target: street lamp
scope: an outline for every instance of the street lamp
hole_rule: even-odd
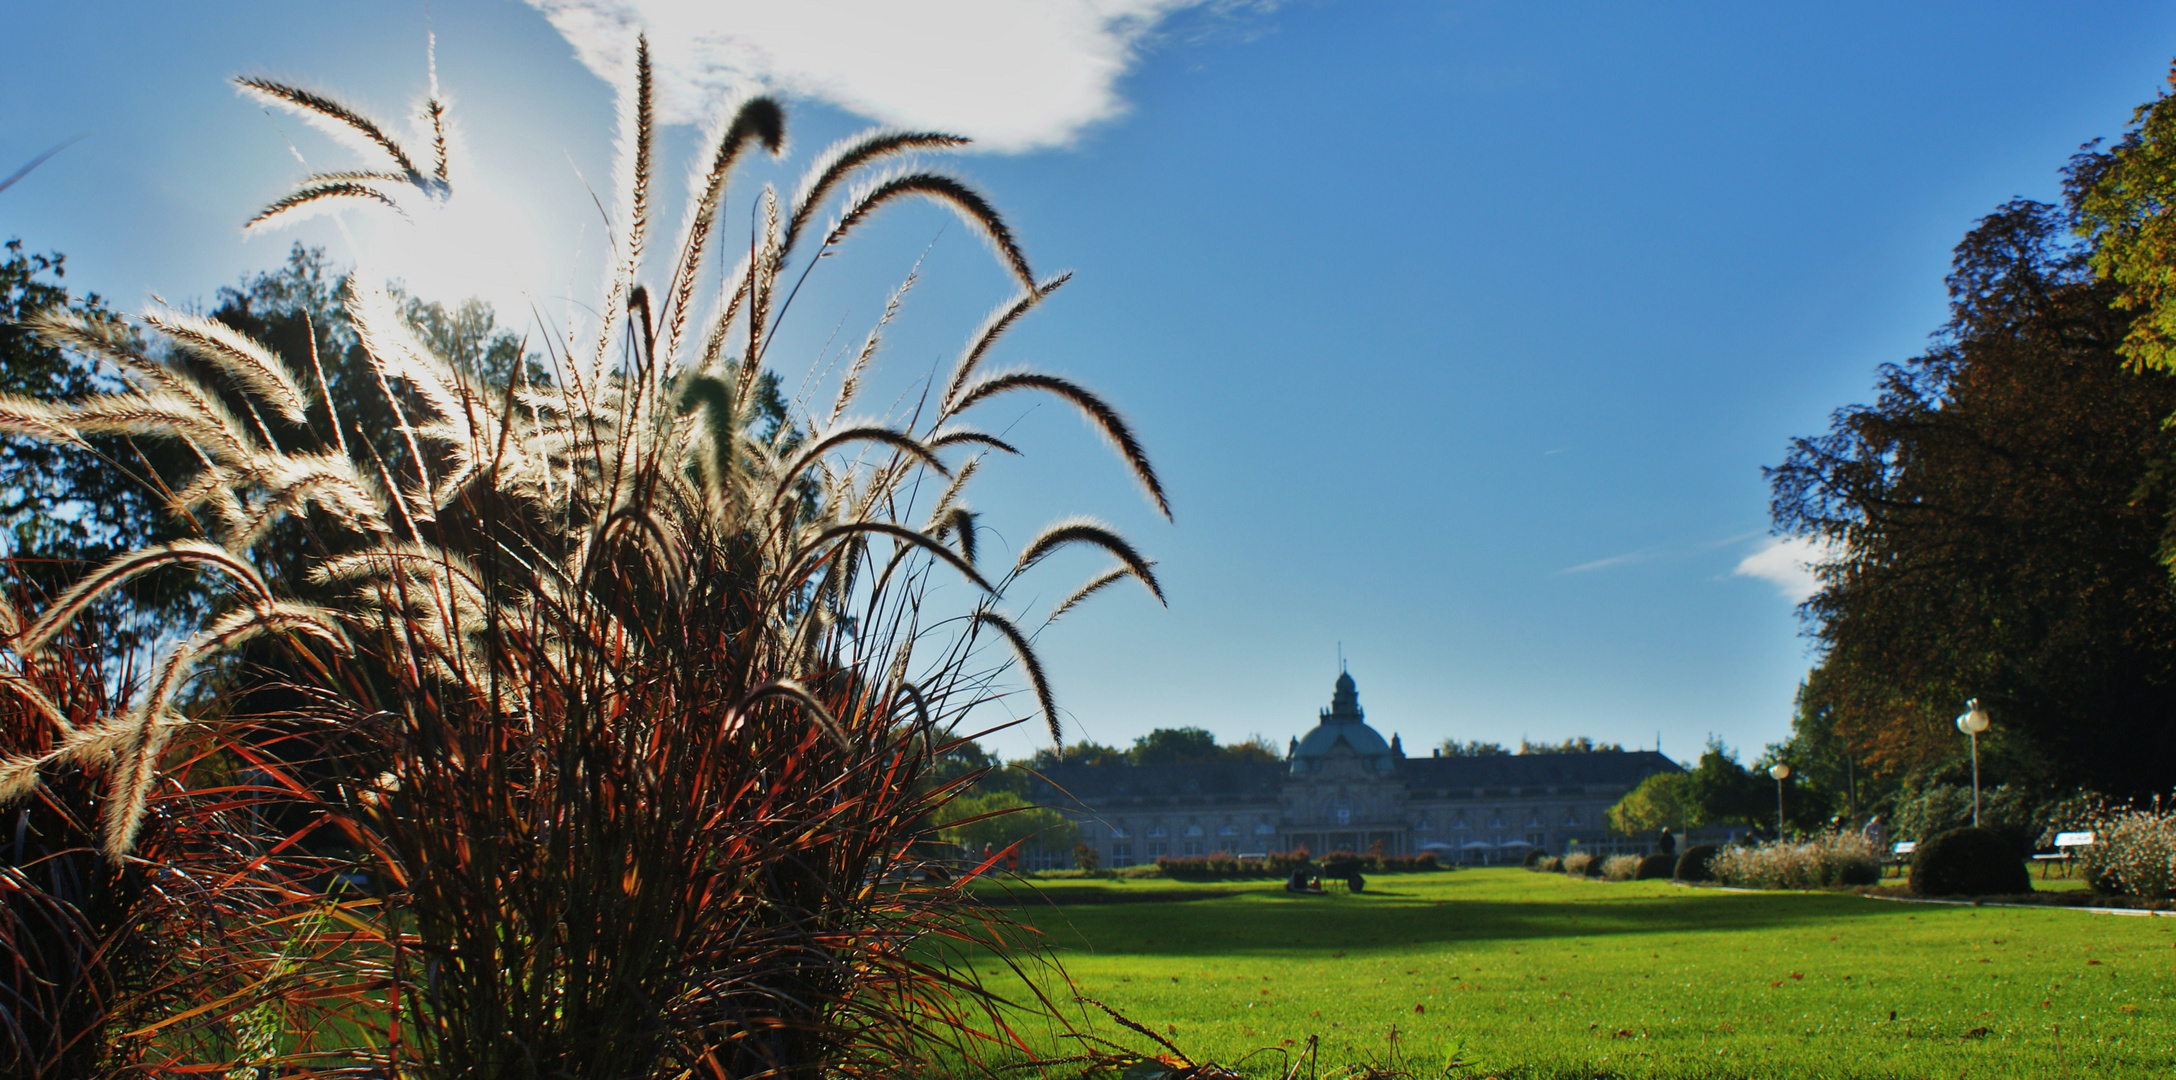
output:
[[[1977,735],[1989,728],[1991,721],[1987,712],[1979,706],[1978,700],[1974,698],[1967,701],[1967,711],[1956,718],[1956,727],[1970,737],[1973,774],[1973,825],[1977,828],[1980,824],[1980,783],[1977,750]]]
[[[1785,828],[1783,789],[1783,781],[1789,776],[1791,771],[1787,765],[1779,763],[1769,769],[1769,775],[1776,781],[1777,789],[1778,813],[1778,832],[1777,837],[1779,842],[1783,839]]]

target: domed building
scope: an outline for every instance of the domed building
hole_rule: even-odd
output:
[[[1284,763],[1225,761],[1183,765],[1064,765],[1047,771],[1037,801],[1067,813],[1107,867],[1128,866],[1166,856],[1346,851],[1404,855],[1432,851],[1449,860],[1475,862],[1515,859],[1536,848],[1559,853],[1573,840],[1588,844],[1608,842],[1605,811],[1648,776],[1682,769],[1658,751],[1610,751],[1407,759],[1398,733],[1387,740],[1366,721],[1355,679],[1341,671],[1316,725],[1291,741]]]

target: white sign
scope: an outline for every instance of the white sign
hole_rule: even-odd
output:
[[[2078,832],[2066,832],[2058,833],[2054,842],[2056,847],[2062,848],[2093,845],[2096,841],[2095,833],[2091,831],[2082,831]]]
[[[1902,841],[1896,843],[1893,848],[1893,853],[1899,855],[1915,853],[1917,843],[1909,841]]]

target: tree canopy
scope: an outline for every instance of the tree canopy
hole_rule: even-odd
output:
[[[1978,697],[1997,719],[1981,750],[1994,772],[2044,789],[2081,784],[2126,794],[2167,787],[2176,774],[2176,598],[2162,557],[2169,527],[2172,436],[2162,422],[2176,410],[2176,381],[2156,369],[2138,373],[2123,352],[2134,320],[2117,306],[2125,285],[2093,272],[2103,253],[2084,203],[2111,167],[2108,156],[2089,152],[2072,162],[2069,201],[2061,206],[2016,199],[1981,220],[1959,245],[1948,281],[1952,316],[1923,355],[1881,368],[1877,401],[1838,410],[1826,434],[1794,440],[1783,464],[1769,471],[1777,530],[1826,542],[1832,559],[1820,568],[1821,589],[1801,609],[1823,654],[1802,693],[1789,757],[1893,786],[1904,776],[1958,767],[1967,747],[1950,722],[1969,698]]]

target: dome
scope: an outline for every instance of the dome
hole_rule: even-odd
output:
[[[1306,772],[1319,768],[1321,759],[1341,743],[1361,759],[1370,768],[1388,772],[1393,766],[1393,751],[1389,744],[1365,722],[1364,713],[1359,704],[1356,683],[1348,673],[1341,672],[1335,684],[1331,706],[1320,713],[1318,726],[1301,738],[1291,752],[1291,772]]]

